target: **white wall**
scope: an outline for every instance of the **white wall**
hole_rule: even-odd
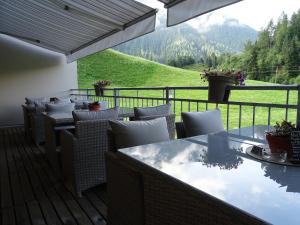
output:
[[[24,98],[27,96],[34,97],[51,96],[52,97],[61,95],[66,91],[73,88],[77,88],[77,62],[67,64],[65,56],[61,54],[46,50],[4,35],[0,35],[0,126],[9,126],[23,123],[23,119],[21,106],[24,102]]]

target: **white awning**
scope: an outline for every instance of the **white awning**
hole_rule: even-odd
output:
[[[167,8],[167,26],[172,26],[186,21],[193,18],[212,11],[241,1],[242,0],[158,0],[164,3],[166,8]]]
[[[41,47],[65,54],[69,63],[83,57],[111,47],[151,32],[155,30],[156,10],[133,0],[33,0],[2,0],[0,3],[0,33],[12,36]]]

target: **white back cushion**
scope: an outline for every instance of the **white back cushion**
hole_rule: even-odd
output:
[[[112,129],[112,131],[117,149],[136,146],[166,141],[170,140],[166,121],[165,117],[161,117],[163,118],[158,118],[153,120],[141,121],[132,121],[128,122],[118,121],[110,121],[110,125]]]
[[[188,137],[206,134],[221,131],[225,130],[224,129],[220,111],[217,109],[213,110],[201,112],[182,112],[182,118],[186,135]]]

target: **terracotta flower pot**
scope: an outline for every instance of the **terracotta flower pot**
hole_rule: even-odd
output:
[[[268,133],[266,135],[266,139],[269,145],[269,146],[271,153],[281,153],[285,151],[287,152],[287,156],[290,157],[292,156],[292,148],[291,143],[290,136],[275,136]]]
[[[208,87],[208,100],[214,102],[219,102],[228,101],[228,99],[229,95],[224,98],[225,94],[225,89],[227,85],[232,85],[233,83],[233,82],[232,78],[225,76],[209,76],[208,79],[209,86]]]
[[[88,105],[89,110],[92,111],[97,111],[101,109],[101,105],[100,104],[96,104],[92,103]]]

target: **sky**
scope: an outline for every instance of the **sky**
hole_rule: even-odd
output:
[[[217,10],[211,13],[204,15],[198,17],[187,22],[189,24],[195,28],[197,28],[200,30],[205,28],[212,24],[222,24],[226,18],[233,18],[238,20],[240,24],[245,24],[259,31],[262,28],[267,26],[268,22],[273,19],[275,23],[282,13],[284,11],[289,17],[300,8],[300,0],[245,0],[238,3]],[[158,8],[159,12],[158,16],[161,16],[162,14],[166,14],[166,10],[164,9],[163,4],[156,0],[137,0],[154,8]]]

